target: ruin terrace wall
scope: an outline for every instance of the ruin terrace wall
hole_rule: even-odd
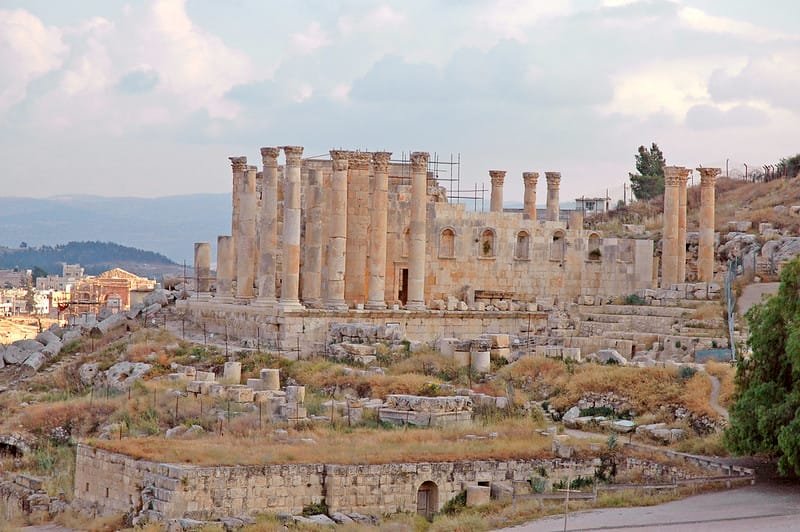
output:
[[[551,478],[594,474],[594,461],[536,460],[433,462],[363,465],[302,464],[252,466],[213,466],[207,467],[149,462],[80,444],[77,451],[75,479],[75,498],[86,504],[93,504],[103,514],[141,510],[142,490],[152,494],[151,508],[162,518],[188,517],[198,519],[211,519],[235,515],[269,512],[300,513],[304,506],[325,501],[330,511],[357,512],[375,515],[416,510],[418,488],[426,481],[435,482],[438,491],[437,510],[468,485],[506,481],[527,481],[543,466]]]
[[[187,318],[205,326],[207,332],[224,336],[226,324],[229,333],[240,338],[260,338],[261,346],[270,349],[293,350],[297,349],[298,337],[302,356],[317,354],[324,351],[332,324],[349,323],[368,323],[372,325],[398,324],[402,333],[401,337],[423,342],[430,342],[441,337],[471,338],[485,333],[526,334],[530,324],[531,332],[544,329],[547,322],[547,314],[542,312],[511,312],[467,311],[459,312],[437,311],[339,311],[309,310],[276,316],[269,310],[252,306],[224,304],[208,301],[187,300],[176,302],[177,310],[187,312]]]

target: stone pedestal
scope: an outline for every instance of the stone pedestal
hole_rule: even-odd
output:
[[[223,381],[228,384],[232,384],[239,385],[241,380],[241,362],[225,362],[223,369]]]
[[[244,179],[240,181],[239,199],[240,197],[239,232],[235,237],[236,269],[236,294],[238,298],[250,299],[255,296],[254,288],[255,280],[256,226],[256,209],[257,205],[256,190],[256,179],[257,169],[253,165],[245,172]]]
[[[260,377],[263,382],[264,389],[267,390],[276,391],[280,389],[280,369],[265,368],[260,371]]]
[[[679,223],[679,195],[681,168],[676,166],[664,166],[665,183],[663,217],[662,248],[662,268],[661,287],[666,288],[678,282],[678,245]]]
[[[299,300],[300,246],[301,236],[301,171],[303,147],[297,146],[283,146],[283,150],[286,157],[285,184],[284,189],[284,208],[282,254],[282,274],[281,295],[278,307],[283,310],[297,310],[303,308]]]
[[[537,220],[536,195],[536,189],[539,176],[539,172],[523,172],[524,190],[524,212],[530,220]]]
[[[367,298],[367,271],[368,229],[370,221],[369,204],[369,190],[371,154],[366,152],[349,152],[349,175],[347,193],[347,228],[345,280],[345,299],[351,307],[365,303]]]
[[[711,282],[713,278],[714,267],[715,199],[715,184],[717,176],[721,173],[721,168],[697,168],[701,176],[701,197],[699,225],[698,272],[698,280],[702,282]]]
[[[330,182],[330,189],[326,192],[328,217],[327,273],[325,307],[334,310],[344,310],[348,309],[345,299],[345,258],[347,235],[347,178],[349,163],[347,152],[333,149],[330,153],[332,159],[333,171]]]
[[[267,306],[272,306],[276,304],[277,242],[278,214],[278,168],[277,159],[279,155],[279,148],[273,147],[262,147],[261,151],[263,168],[262,173],[262,195],[260,221],[260,239],[258,251],[261,255],[258,274],[258,303]]]
[[[545,175],[547,183],[547,201],[546,205],[548,221],[559,221],[560,209],[560,201],[559,196],[561,173],[559,172],[545,172]]]
[[[411,203],[410,240],[408,263],[408,300],[406,306],[406,310],[424,310],[426,307],[424,299],[424,292],[426,241],[427,195],[427,165],[430,153],[424,152],[412,152],[411,157]]]
[[[230,236],[218,236],[217,247],[217,263],[216,286],[216,296],[222,298],[228,298],[232,296],[232,289],[234,265],[234,253],[233,238]]]
[[[210,243],[204,242],[199,242],[194,244],[194,261],[196,288],[197,292],[209,292],[211,280],[210,274],[211,268],[211,247]]]
[[[677,248],[678,252],[677,263],[677,275],[678,283],[686,283],[686,255],[687,233],[687,185],[688,179],[692,170],[682,167],[679,176],[680,177],[679,190],[678,233],[678,237]]]
[[[491,188],[490,211],[493,212],[503,212],[503,188],[506,171],[498,170],[490,170],[489,172],[491,183]]]
[[[322,308],[321,283],[322,255],[323,251],[322,234],[322,204],[323,198],[321,182],[323,173],[317,169],[309,169],[308,176],[306,205],[307,209],[305,237],[305,243],[303,247],[302,285],[302,295],[304,305],[309,308]]]
[[[385,284],[387,243],[388,189],[388,169],[391,152],[375,152],[373,158],[374,176],[372,182],[370,214],[370,237],[368,299],[365,308],[372,310],[386,309],[385,296]]]

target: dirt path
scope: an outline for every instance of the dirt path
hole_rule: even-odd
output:
[[[756,283],[745,286],[740,297],[737,300],[737,313],[742,317],[750,307],[761,302],[765,296],[771,295],[777,293],[779,285],[778,281],[769,283]]]
[[[712,388],[710,394],[709,400],[710,406],[726,420],[729,420],[729,415],[728,410],[718,403],[720,388],[720,382],[718,378],[708,373],[707,375],[711,382]]]

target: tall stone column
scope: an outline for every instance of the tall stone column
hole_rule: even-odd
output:
[[[305,306],[311,308],[321,308],[322,304],[321,291],[321,276],[323,247],[322,236],[322,213],[323,209],[322,178],[322,172],[318,169],[309,169],[307,186],[305,242],[303,248],[303,263],[301,271],[302,279],[302,299]]]
[[[339,150],[331,150],[330,154],[332,161],[333,172],[330,181],[330,188],[327,192],[328,232],[327,259],[327,274],[325,307],[334,310],[347,310],[348,306],[345,301],[345,260],[347,236],[347,179],[349,163],[348,152]]]
[[[698,279],[702,282],[709,282],[713,280],[714,263],[715,201],[715,182],[717,177],[721,172],[721,168],[698,168],[701,178],[701,198],[699,224]]]
[[[667,166],[664,169],[665,183],[663,217],[662,254],[661,260],[662,266],[662,278],[661,285],[664,289],[678,282],[678,254],[679,226],[679,192],[681,177],[681,167]]]
[[[498,170],[490,170],[489,173],[491,181],[490,212],[503,212],[503,188],[506,171]]]
[[[387,244],[388,190],[388,177],[391,152],[375,152],[373,158],[374,176],[372,182],[370,213],[370,237],[368,299],[365,308],[375,310],[386,309],[385,284]]]
[[[207,242],[198,242],[194,244],[194,262],[196,285],[197,292],[209,292],[210,288],[211,244]]]
[[[241,182],[244,180],[247,169],[247,158],[243,156],[229,157],[232,168],[232,211],[231,236],[234,248],[233,261],[233,279],[236,280],[237,270],[237,258],[235,248],[235,241],[240,229],[240,198]]]
[[[559,221],[560,210],[559,195],[561,172],[545,172],[545,175],[547,183],[547,200],[546,204],[547,216],[547,221]]]
[[[277,242],[278,214],[278,165],[277,160],[280,150],[275,147],[262,147],[260,151],[262,158],[262,196],[260,222],[260,239],[258,251],[261,255],[258,274],[258,303],[270,306],[276,304]]]
[[[686,283],[686,255],[687,233],[687,182],[692,170],[681,167],[679,187],[678,235],[677,248],[678,252],[677,263],[677,283]]]
[[[230,298],[232,295],[232,285],[234,274],[234,244],[232,236],[224,235],[226,236],[218,236],[217,247],[217,262],[216,285],[216,297],[221,298]]]
[[[347,195],[347,239],[345,281],[345,299],[350,305],[365,304],[367,297],[367,286],[368,268],[367,264],[369,215],[369,191],[371,154],[366,152],[349,152],[349,174]]]
[[[236,294],[238,298],[253,298],[255,294],[254,290],[255,276],[256,228],[256,209],[257,205],[256,188],[256,180],[257,170],[256,166],[250,166],[246,172],[239,191],[240,198],[239,219],[239,231],[234,240],[235,253],[237,257],[236,266]]]
[[[409,261],[408,274],[408,300],[405,309],[412,310],[426,310],[424,296],[426,261],[425,262],[426,248],[427,189],[427,165],[430,153],[424,152],[412,152],[411,157],[411,203]]]
[[[524,211],[530,220],[537,220],[536,195],[536,189],[539,176],[539,172],[523,172],[524,190]]]
[[[299,299],[299,280],[301,225],[301,171],[303,147],[297,146],[283,146],[286,159],[284,194],[284,208],[282,254],[282,281],[279,307],[284,310],[302,309]]]

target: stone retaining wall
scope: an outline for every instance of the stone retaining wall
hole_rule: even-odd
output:
[[[468,486],[528,481],[544,469],[552,481],[579,475],[592,477],[598,459],[485,460],[357,465],[323,464],[300,464],[245,466],[198,466],[149,462],[80,444],[77,451],[75,479],[75,497],[81,504],[95,506],[100,513],[143,511],[158,519],[180,518],[209,519],[268,512],[300,513],[303,507],[325,501],[331,512],[356,512],[375,515],[416,510],[418,490],[423,483],[433,482],[436,492],[434,508],[438,511],[447,502]],[[649,478],[661,477],[665,480],[686,476],[675,466],[639,459],[626,464],[632,468],[646,470]]]

